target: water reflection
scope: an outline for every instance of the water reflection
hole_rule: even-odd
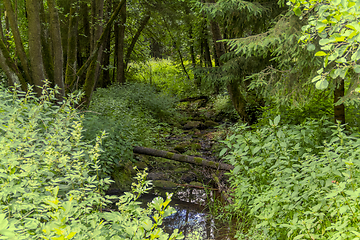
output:
[[[215,219],[210,213],[206,211],[205,206],[207,200],[205,191],[202,189],[192,189],[188,188],[188,189],[181,190],[174,194],[170,205],[176,209],[176,213],[164,219],[163,224],[166,232],[171,233],[175,229],[179,229],[184,235],[186,239],[200,239],[229,240],[233,240],[235,232],[230,230],[230,226],[224,226],[224,224]],[[156,196],[154,195],[147,195],[146,198],[150,201]]]

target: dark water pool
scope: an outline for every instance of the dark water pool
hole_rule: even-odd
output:
[[[202,189],[193,189],[188,188],[176,192],[172,198],[170,205],[176,209],[178,212],[166,218],[163,223],[166,232],[171,233],[174,229],[178,229],[182,232],[186,239],[193,239],[206,240],[210,239],[217,240],[234,240],[235,230],[228,224],[224,224],[213,216],[205,209],[206,199],[206,192]],[[148,202],[157,196],[154,194],[149,194],[142,196],[141,201]]]

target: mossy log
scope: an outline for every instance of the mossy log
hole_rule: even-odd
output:
[[[132,149],[134,153],[142,154],[164,158],[181,162],[185,162],[197,165],[209,167],[215,169],[231,171],[234,167],[233,166],[228,164],[211,161],[209,161],[199,157],[188,156],[160,150],[149,148],[136,146]]]

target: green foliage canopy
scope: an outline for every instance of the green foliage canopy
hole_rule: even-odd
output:
[[[358,84],[358,73],[360,73],[360,67],[359,63],[360,57],[359,41],[360,37],[360,27],[359,23],[360,15],[360,2],[355,0],[318,0],[314,1],[296,0],[292,0],[288,2],[291,4],[296,15],[307,19],[307,24],[302,27],[303,34],[299,40],[307,45],[308,51],[315,51],[315,56],[321,57],[323,61],[323,66],[317,71],[317,75],[311,81],[316,83],[316,88],[320,89],[324,89],[328,87],[330,79],[335,79],[339,77],[343,79],[347,78],[351,81],[352,87],[347,93],[351,95]]]

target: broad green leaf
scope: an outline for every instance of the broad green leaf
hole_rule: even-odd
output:
[[[228,149],[226,148],[225,148],[221,150],[219,155],[220,157],[224,155]]]
[[[321,39],[319,42],[319,44],[323,46],[324,45],[328,44],[330,41],[329,39]]]
[[[315,49],[315,45],[310,43],[307,45],[307,50],[310,51],[314,51]]]
[[[354,72],[359,73],[360,73],[360,65],[355,65],[353,68]]]
[[[323,79],[319,81],[315,84],[316,88],[322,90],[327,88],[329,84],[329,82],[327,80]]]
[[[340,36],[342,37],[337,37],[335,38],[336,42],[341,42],[345,41],[345,36]]]
[[[70,233],[69,233],[67,237],[66,238],[66,239],[70,239],[74,237],[76,233],[77,232],[72,232]]]
[[[324,56],[329,55],[323,51],[319,51],[315,53],[315,56]]]
[[[347,75],[348,68],[342,68],[341,70],[340,68],[340,72],[339,76],[343,79],[345,79],[346,73]]]
[[[280,120],[280,115],[279,115],[275,117],[274,121],[274,125],[277,126],[279,124]]]
[[[295,14],[295,15],[300,16],[302,12],[300,8],[299,7],[295,7],[293,10]]]
[[[358,49],[351,57],[351,61],[358,61],[360,58],[360,49]]]
[[[315,76],[312,80],[312,82],[316,82],[320,80],[321,78],[321,76],[319,75],[317,76]]]

